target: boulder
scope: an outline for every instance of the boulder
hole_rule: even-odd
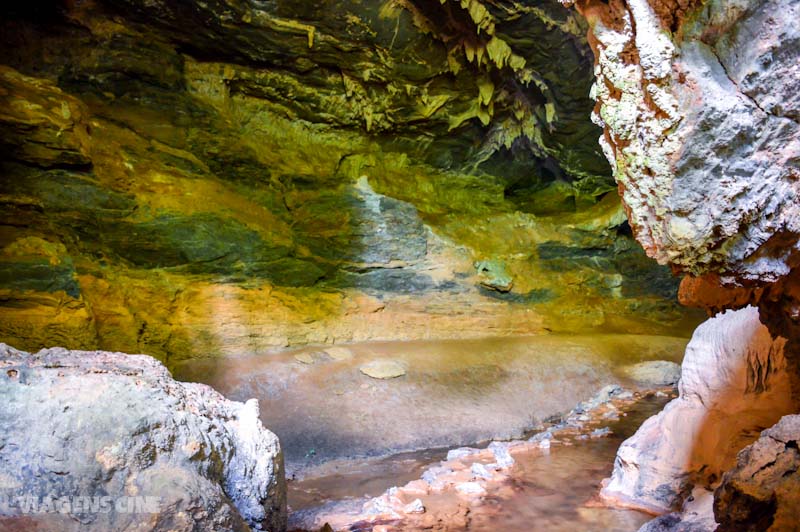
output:
[[[646,0],[626,0],[622,2],[576,2],[590,23],[590,39],[597,59],[594,121],[606,130],[600,144],[612,165],[634,234],[650,256],[689,274],[721,273],[725,283],[775,281],[787,275],[796,263],[800,231],[798,169],[800,150],[800,76],[795,68],[800,55],[800,31],[795,22],[800,14],[799,0],[717,0],[710,2],[669,2]]]
[[[662,360],[648,361],[623,367],[622,371],[625,376],[641,384],[655,386],[666,386],[676,384],[680,378],[681,372],[681,366],[673,362]]]
[[[774,426],[764,431],[758,440],[740,452],[735,466],[723,476],[722,483],[715,492],[714,513],[721,532],[758,532],[796,530],[800,521],[800,454],[798,447],[800,440],[800,415],[789,415],[784,417]]]
[[[31,355],[0,343],[0,392],[4,398],[0,407],[0,422],[4,428],[0,438],[0,495],[5,504],[3,521],[33,522],[45,529],[101,531],[131,529],[196,531],[249,530],[281,531],[286,527],[286,490],[281,447],[276,436],[261,425],[257,401],[231,402],[206,385],[176,382],[162,364],[148,356],[95,351],[88,352],[51,348]]]

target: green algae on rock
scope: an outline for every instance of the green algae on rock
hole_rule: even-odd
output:
[[[601,131],[587,120],[592,64],[583,18],[552,1],[536,7],[504,2],[336,2],[336,10],[308,2],[180,4],[106,0],[47,9],[5,6],[2,43],[9,65],[0,70],[2,163],[0,233],[0,339],[31,349],[53,344],[149,353],[172,365],[186,357],[257,353],[307,343],[454,337],[577,330],[619,324],[643,332],[662,331],[686,316],[670,301],[677,288],[666,270],[647,263],[625,229],[610,172],[595,142]],[[473,264],[488,260],[503,263],[501,290],[490,289]],[[558,259],[543,250],[564,248]]]

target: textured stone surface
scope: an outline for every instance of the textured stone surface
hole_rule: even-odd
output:
[[[800,407],[796,399],[800,380],[787,363],[784,353],[785,339],[773,339],[767,328],[760,323],[757,309],[749,307],[736,311],[727,311],[699,326],[686,349],[679,386],[679,397],[669,403],[661,413],[647,420],[636,434],[620,446],[611,479],[602,490],[602,495],[608,502],[659,513],[678,509],[695,485],[702,487],[712,485],[733,463],[738,451],[753,440],[759,432]]]
[[[713,512],[714,492],[699,486],[693,490],[690,497],[684,502],[679,512],[673,512],[661,515],[643,525],[638,532],[713,532],[717,527]]]
[[[635,234],[650,256],[694,275],[717,271],[727,283],[750,281],[772,282],[787,275],[798,258],[798,173],[800,169],[800,125],[798,117],[800,34],[795,22],[800,14],[800,4],[796,0],[710,1],[699,11],[677,11],[673,17],[663,17],[663,3],[634,0],[626,2],[585,2],[578,4],[590,22],[597,59],[595,93],[597,103],[595,121],[604,127],[603,146],[614,170]]]
[[[7,502],[30,496],[41,504],[48,498],[111,497],[113,506],[120,497],[156,497],[156,503],[145,512],[97,512],[73,510],[67,513],[49,512],[25,516],[20,505],[5,508],[0,523],[26,527],[26,518],[44,529],[101,531],[129,529],[166,530],[283,530],[286,525],[286,496],[282,453],[277,438],[260,424],[258,402],[230,402],[206,385],[174,382],[166,368],[150,356],[114,353],[69,351],[56,348],[29,354],[0,344],[1,385],[3,400],[0,412],[4,432],[0,436],[0,461],[2,468],[0,491]]]
[[[0,340],[31,350],[47,346],[149,353],[172,367],[182,358],[261,353],[298,344],[519,334],[611,327],[634,332],[663,333],[686,314],[673,301],[677,284],[666,269],[647,260],[626,229],[609,170],[595,141],[601,130],[589,122],[591,58],[582,18],[551,1],[535,6],[506,2],[339,2],[321,7],[312,2],[216,2],[196,4],[105,0],[45,6],[16,4],[3,7],[0,114]],[[504,264],[501,276],[481,276],[474,263]]]
[[[652,361],[639,363],[622,368],[622,373],[627,377],[640,383],[652,386],[664,386],[676,384],[679,380],[681,375],[681,366],[673,362],[660,360],[662,361]]]
[[[573,333],[476,339],[348,343],[349,358],[335,358],[311,346],[279,354],[183,360],[172,371],[178,380],[207,383],[230,399],[242,401],[255,397],[261,406],[261,421],[281,439],[289,475],[325,461],[364,456],[386,455],[415,450],[468,445],[482,441],[518,437],[541,421],[564,412],[564,405],[573,405],[591,396],[595,391],[616,380],[615,368],[635,360],[678,359],[688,342],[685,338],[639,335],[578,335]],[[361,373],[360,368],[373,361],[389,361],[407,374],[397,378],[375,379]],[[606,386],[603,395],[581,406],[587,411],[621,392],[619,386]],[[313,362],[309,364],[297,359],[296,355]]]
[[[784,417],[774,426],[764,431],[756,442],[745,448],[738,454],[736,466],[725,474],[715,494],[714,513],[720,526],[717,530],[727,532],[783,531],[796,529],[800,520],[800,473],[800,452],[797,447],[800,442],[800,415],[790,415]]]
[[[73,165],[78,166],[90,164],[86,147],[89,135],[89,127],[85,120],[87,113],[82,102],[66,94],[50,81],[25,76],[6,66],[0,65],[0,140],[0,152],[5,157],[12,157],[41,166]]]
[[[612,166],[634,234],[650,256],[686,275],[679,293],[682,303],[704,308],[712,315],[729,308],[744,308],[743,330],[723,332],[743,314],[719,314],[697,330],[684,361],[680,396],[620,449],[613,479],[603,492],[611,500],[660,512],[677,509],[693,484],[709,488],[730,463],[734,453],[780,415],[797,411],[799,398],[797,381],[800,344],[800,284],[798,280],[800,164],[800,69],[799,1],[795,0],[711,0],[707,2],[643,0],[599,1],[574,2],[590,23],[590,40],[596,56],[595,122],[605,129],[601,144]],[[648,530],[686,530],[695,527],[685,507],[682,513],[669,514],[648,525]],[[743,511],[741,524],[734,509],[723,530],[765,529],[767,525]],[[714,529],[713,523],[696,525],[700,529]],[[770,329],[758,331],[758,318]],[[751,499],[753,506],[754,514],[763,510]],[[701,357],[698,342],[707,353]]]
[[[362,365],[359,369],[360,372],[370,377],[377,379],[390,379],[400,377],[406,374],[406,370],[401,362],[393,360],[374,360]]]

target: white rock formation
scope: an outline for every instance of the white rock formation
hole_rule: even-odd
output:
[[[796,67],[800,58],[800,0],[710,0],[700,10],[698,1],[646,0],[590,1],[575,2],[591,25],[591,41],[597,59],[593,95],[598,103],[593,120],[605,130],[601,145],[614,170],[634,233],[649,255],[693,275],[720,272],[726,284],[747,281],[772,282],[788,275],[800,252],[800,163],[800,73]]]
[[[759,432],[777,422],[783,415],[797,411],[798,406],[792,398],[792,391],[798,389],[798,376],[787,371],[783,339],[773,339],[765,326],[760,323],[757,309],[748,307],[737,311],[727,311],[703,323],[695,332],[686,350],[679,387],[679,397],[668,404],[662,412],[646,421],[634,435],[623,443],[618,452],[612,477],[602,491],[603,498],[610,503],[660,513],[677,509],[695,485],[706,486],[714,484],[725,470],[734,465],[737,452],[758,437]]]

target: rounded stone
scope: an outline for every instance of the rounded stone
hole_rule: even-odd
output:
[[[681,366],[673,362],[662,360],[656,360],[625,366],[622,370],[625,376],[639,383],[648,385],[659,386],[665,386],[677,383],[681,376]]]
[[[324,349],[325,353],[333,359],[339,361],[349,360],[353,358],[353,352],[348,348],[335,346]]]
[[[304,352],[294,355],[294,359],[299,362],[305,364],[309,365],[314,363],[314,358],[311,353]]]
[[[406,374],[406,370],[400,362],[393,360],[382,360],[374,360],[364,365],[359,368],[362,373],[370,377],[377,379],[389,379],[399,377]]]

